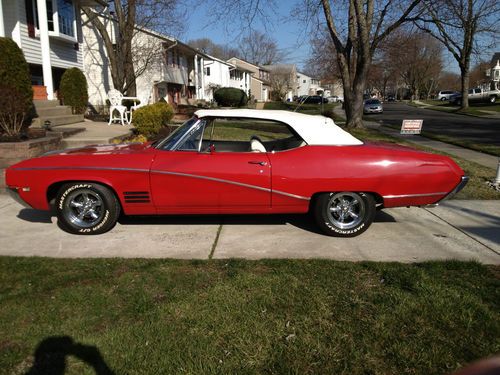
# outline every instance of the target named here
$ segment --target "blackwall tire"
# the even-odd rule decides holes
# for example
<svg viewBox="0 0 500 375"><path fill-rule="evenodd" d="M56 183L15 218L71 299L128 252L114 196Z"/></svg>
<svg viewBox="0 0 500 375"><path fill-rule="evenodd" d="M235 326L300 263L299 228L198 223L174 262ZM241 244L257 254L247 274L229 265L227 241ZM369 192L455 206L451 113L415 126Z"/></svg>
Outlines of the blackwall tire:
<svg viewBox="0 0 500 375"><path fill-rule="evenodd" d="M492 96L489 98L489 102L492 104L494 104L496 102L497 98L496 96Z"/></svg>
<svg viewBox="0 0 500 375"><path fill-rule="evenodd" d="M74 182L62 186L59 191L55 203L55 208L60 228L72 234L88 235L92 235L104 233L113 228L116 223L120 213L120 205L116 197L110 189L102 185L91 182Z"/></svg>
<svg viewBox="0 0 500 375"><path fill-rule="evenodd" d="M364 232L370 226L374 219L376 212L376 204L371 194L351 192L322 193L317 199L314 206L314 213L315 219L320 229L327 235L339 237L354 237Z"/></svg>

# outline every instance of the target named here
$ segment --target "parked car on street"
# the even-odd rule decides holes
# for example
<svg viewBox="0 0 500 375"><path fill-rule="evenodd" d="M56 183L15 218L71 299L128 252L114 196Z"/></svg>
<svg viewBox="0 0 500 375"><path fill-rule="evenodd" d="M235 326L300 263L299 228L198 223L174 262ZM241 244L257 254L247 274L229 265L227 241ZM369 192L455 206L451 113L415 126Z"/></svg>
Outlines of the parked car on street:
<svg viewBox="0 0 500 375"><path fill-rule="evenodd" d="M498 100L500 100L500 90L485 90L481 88L474 88L468 90L468 99L470 103L489 103L494 104ZM449 100L451 104L458 105L462 105L462 96L461 92L451 96Z"/></svg>
<svg viewBox="0 0 500 375"><path fill-rule="evenodd" d="M458 92L450 90L445 90L443 91L439 91L438 95L437 96L437 100L444 101L449 100L451 96L457 94Z"/></svg>
<svg viewBox="0 0 500 375"><path fill-rule="evenodd" d="M383 113L383 106L379 99L369 99L365 101L363 110L364 114L377 113Z"/></svg>
<svg viewBox="0 0 500 375"><path fill-rule="evenodd" d="M338 103L336 102L342 103L343 101L343 97L337 96L330 96L325 99L327 99L329 103Z"/></svg>
<svg viewBox="0 0 500 375"><path fill-rule="evenodd" d="M309 104L315 104L328 103L328 99L318 95L313 95L311 96L307 96L299 100L300 103Z"/></svg>
<svg viewBox="0 0 500 375"><path fill-rule="evenodd" d="M465 186L467 178L461 168L450 158L396 145L364 143L335 125L330 118L283 111L237 109L233 110L201 110L163 140L152 143L90 146L53 152L15 164L6 169L6 182L9 192L18 202L38 210L55 210L60 228L75 234L99 234L110 230L121 215L207 214L278 214L312 212L319 227L326 235L352 237L365 231L373 221L377 208L433 205L451 196Z"/></svg>
<svg viewBox="0 0 500 375"><path fill-rule="evenodd" d="M387 101L389 102L393 102L396 101L395 96L393 95L388 95L387 97Z"/></svg>

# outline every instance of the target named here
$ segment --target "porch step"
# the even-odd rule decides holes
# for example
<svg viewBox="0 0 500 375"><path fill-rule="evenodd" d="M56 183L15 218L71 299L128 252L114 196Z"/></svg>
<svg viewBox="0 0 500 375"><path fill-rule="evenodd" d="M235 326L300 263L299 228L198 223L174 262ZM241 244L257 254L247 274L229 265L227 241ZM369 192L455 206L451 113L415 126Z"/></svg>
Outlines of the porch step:
<svg viewBox="0 0 500 375"><path fill-rule="evenodd" d="M39 117L32 120L32 126L42 127L45 121L50 121L52 127L55 126L71 124L82 122L84 121L84 114L78 115L69 115L53 116Z"/></svg>
<svg viewBox="0 0 500 375"><path fill-rule="evenodd" d="M37 108L36 111L38 117L52 117L57 116L72 115L72 110L70 106L53 106L49 107L45 107Z"/></svg>
<svg viewBox="0 0 500 375"><path fill-rule="evenodd" d="M34 105L37 110L42 108L55 107L59 105L59 101L57 100L33 100L33 103Z"/></svg>

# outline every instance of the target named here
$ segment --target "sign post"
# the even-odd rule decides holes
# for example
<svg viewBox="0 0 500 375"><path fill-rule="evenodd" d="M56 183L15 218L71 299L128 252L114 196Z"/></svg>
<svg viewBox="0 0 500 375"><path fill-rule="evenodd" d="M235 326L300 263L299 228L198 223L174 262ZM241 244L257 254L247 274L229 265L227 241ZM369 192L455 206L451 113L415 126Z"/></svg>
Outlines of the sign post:
<svg viewBox="0 0 500 375"><path fill-rule="evenodd" d="M401 130L401 134L412 134L412 135L421 133L422 126L423 124L423 120L415 119L411 119L413 120L403 120Z"/></svg>

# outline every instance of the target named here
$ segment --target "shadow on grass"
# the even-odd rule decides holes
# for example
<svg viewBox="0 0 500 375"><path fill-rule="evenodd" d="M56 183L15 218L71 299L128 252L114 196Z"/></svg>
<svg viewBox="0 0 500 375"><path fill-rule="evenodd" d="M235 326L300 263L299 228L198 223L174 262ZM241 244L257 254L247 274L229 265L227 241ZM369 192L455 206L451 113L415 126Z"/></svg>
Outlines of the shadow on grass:
<svg viewBox="0 0 500 375"><path fill-rule="evenodd" d="M259 215L176 215L126 216L122 215L118 221L121 225L222 225L285 225L289 224L303 230L319 234L323 234L316 225L314 218L311 214L281 214ZM31 209L22 209L19 213L17 217L27 222L46 223L51 224L53 213L47 211L43 211ZM384 211L377 211L374 222L385 223L397 222L389 213Z"/></svg>
<svg viewBox="0 0 500 375"><path fill-rule="evenodd" d="M69 336L54 336L43 339L39 344L34 353L34 362L32 368L24 375L63 375L66 370L66 361L68 356L74 356L92 367L97 375L113 375L114 373L105 362L103 357L98 349L94 346L81 344L76 342Z"/></svg>

